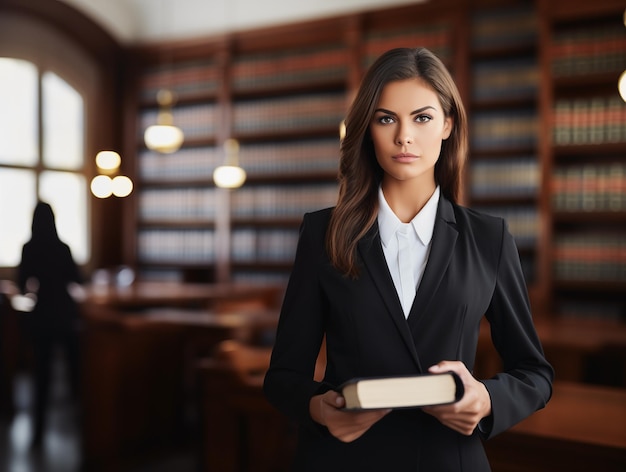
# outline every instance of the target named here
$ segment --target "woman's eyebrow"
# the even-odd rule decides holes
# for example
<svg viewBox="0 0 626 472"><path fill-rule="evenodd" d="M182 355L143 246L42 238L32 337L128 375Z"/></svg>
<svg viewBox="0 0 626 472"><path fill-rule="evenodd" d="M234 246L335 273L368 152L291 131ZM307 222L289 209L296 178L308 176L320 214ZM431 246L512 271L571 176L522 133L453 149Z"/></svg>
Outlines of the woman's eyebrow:
<svg viewBox="0 0 626 472"><path fill-rule="evenodd" d="M436 108L430 105L429 105L422 107L411 112L410 115L413 115L421 113L429 109L435 110L436 112ZM382 113L395 116L397 114L394 112L383 108L379 108L375 110L375 113Z"/></svg>

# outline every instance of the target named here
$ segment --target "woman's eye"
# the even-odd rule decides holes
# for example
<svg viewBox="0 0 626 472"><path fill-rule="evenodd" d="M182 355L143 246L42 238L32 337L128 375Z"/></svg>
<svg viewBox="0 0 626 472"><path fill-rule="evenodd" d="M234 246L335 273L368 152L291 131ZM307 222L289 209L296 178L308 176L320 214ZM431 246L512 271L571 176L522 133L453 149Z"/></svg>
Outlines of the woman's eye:
<svg viewBox="0 0 626 472"><path fill-rule="evenodd" d="M429 115L417 115L415 119L416 122L424 123L429 121L433 118Z"/></svg>
<svg viewBox="0 0 626 472"><path fill-rule="evenodd" d="M384 116L379 118L379 122L382 124L389 124L394 122L394 121L393 117L389 116Z"/></svg>

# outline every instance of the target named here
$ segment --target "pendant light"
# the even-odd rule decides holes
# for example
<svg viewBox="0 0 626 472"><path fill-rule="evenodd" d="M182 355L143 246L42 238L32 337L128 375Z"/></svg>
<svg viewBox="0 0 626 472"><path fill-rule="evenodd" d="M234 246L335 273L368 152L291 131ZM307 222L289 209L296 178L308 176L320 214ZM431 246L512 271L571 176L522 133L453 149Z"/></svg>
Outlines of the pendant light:
<svg viewBox="0 0 626 472"><path fill-rule="evenodd" d="M246 179L246 173L244 169L240 167L238 162L239 144L237 140L233 139L227 139L224 144L225 156L224 165L217 167L213 173L213 179L216 185L221 188L237 188L242 186Z"/></svg>
<svg viewBox="0 0 626 472"><path fill-rule="evenodd" d="M162 153L172 153L178 150L182 145L184 138L184 132L173 124L173 116L171 110L174 100L174 95L169 89L160 89L157 94L157 101L159 105L159 110L157 116L157 123L148 127L144 134L145 143L148 148L154 151Z"/></svg>

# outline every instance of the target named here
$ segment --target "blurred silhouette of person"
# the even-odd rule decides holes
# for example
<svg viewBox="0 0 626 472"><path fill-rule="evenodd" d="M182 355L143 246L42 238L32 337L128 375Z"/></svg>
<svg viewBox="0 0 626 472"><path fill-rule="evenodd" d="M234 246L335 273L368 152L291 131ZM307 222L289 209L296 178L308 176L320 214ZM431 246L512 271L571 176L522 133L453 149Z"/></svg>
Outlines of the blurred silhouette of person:
<svg viewBox="0 0 626 472"><path fill-rule="evenodd" d="M78 307L68 289L73 283L80 284L84 281L71 253L69 246L59 239L56 228L54 212L48 203L39 201L34 209L31 239L23 246L21 262L18 269L18 285L22 293L35 293L36 303L31 313L27 315L28 320L26 326L32 345L34 360L34 429L32 441L33 448L41 446L46 426L46 416L50 398L52 374L55 353L59 350L64 350L66 370L69 374L69 383L72 393L77 397L79 385L79 343L78 328L79 314Z"/></svg>

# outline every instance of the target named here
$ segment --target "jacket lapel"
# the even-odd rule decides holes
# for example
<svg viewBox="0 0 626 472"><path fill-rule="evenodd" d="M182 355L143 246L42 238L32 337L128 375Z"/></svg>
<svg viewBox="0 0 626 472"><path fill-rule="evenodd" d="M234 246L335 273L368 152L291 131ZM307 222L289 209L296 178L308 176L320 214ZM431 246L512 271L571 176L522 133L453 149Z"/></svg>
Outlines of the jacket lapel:
<svg viewBox="0 0 626 472"><path fill-rule="evenodd" d="M439 202L438 210L433 233L431 250L424 273L408 318L411 329L415 328L420 318L424 315L436 292L451 261L458 234L456 227L456 220L452 204L445 197L441 196Z"/></svg>
<svg viewBox="0 0 626 472"><path fill-rule="evenodd" d="M391 317L396 325L401 336L411 353L418 366L421 370L419 363L413 338L406 320L384 256L377 223L374 223L364 238L361 239L358 244L358 250L364 265L378 290L379 294L383 300Z"/></svg>

